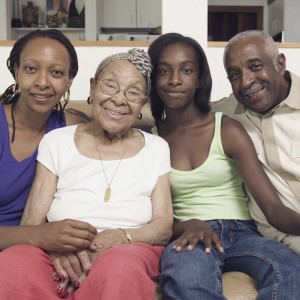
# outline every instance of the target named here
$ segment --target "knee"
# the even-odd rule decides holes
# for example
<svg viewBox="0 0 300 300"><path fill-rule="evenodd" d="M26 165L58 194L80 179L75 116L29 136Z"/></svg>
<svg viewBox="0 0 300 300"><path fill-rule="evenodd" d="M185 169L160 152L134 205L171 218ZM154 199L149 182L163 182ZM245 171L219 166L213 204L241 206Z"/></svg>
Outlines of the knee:
<svg viewBox="0 0 300 300"><path fill-rule="evenodd" d="M14 265L22 265L23 267L27 265L30 269L31 268L33 263L37 258L37 257L43 255L44 257L45 253L39 248L31 245L18 245L7 248L2 253L1 251L0 258L0 266L7 265L11 266Z"/></svg>

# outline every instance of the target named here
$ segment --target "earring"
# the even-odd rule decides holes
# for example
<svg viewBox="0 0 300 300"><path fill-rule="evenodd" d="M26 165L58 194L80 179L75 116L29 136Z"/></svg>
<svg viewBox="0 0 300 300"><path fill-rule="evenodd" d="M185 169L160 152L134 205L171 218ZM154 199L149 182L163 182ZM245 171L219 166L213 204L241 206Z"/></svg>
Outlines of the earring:
<svg viewBox="0 0 300 300"><path fill-rule="evenodd" d="M64 107L69 101L70 99L70 90L69 89L64 93L63 98L63 100L65 103Z"/></svg>
<svg viewBox="0 0 300 300"><path fill-rule="evenodd" d="M12 91L14 95L12 96L14 96L20 93L20 90L19 85L16 81L16 83L12 85Z"/></svg>
<svg viewBox="0 0 300 300"><path fill-rule="evenodd" d="M138 117L136 118L139 120L143 119L142 118L142 113L139 113Z"/></svg>
<svg viewBox="0 0 300 300"><path fill-rule="evenodd" d="M92 98L90 97L92 96L88 96L87 101L87 102L90 106L93 102Z"/></svg>
<svg viewBox="0 0 300 300"><path fill-rule="evenodd" d="M5 92L1 95L0 96L0 103L3 104L7 104L16 102L18 99L21 91L20 90L18 83L16 83L11 85L5 90Z"/></svg>

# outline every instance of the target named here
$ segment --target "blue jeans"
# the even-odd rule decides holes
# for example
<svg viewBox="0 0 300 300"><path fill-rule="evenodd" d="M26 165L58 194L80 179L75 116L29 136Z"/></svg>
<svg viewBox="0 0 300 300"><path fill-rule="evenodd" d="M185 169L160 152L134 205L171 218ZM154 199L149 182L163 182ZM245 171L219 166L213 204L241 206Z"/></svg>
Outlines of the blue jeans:
<svg viewBox="0 0 300 300"><path fill-rule="evenodd" d="M257 281L259 288L259 293L257 299L270 300L296 300L300 299L300 256L293 252L287 247L279 242L262 237L258 232L255 225L252 221L219 220L207 221L220 237L224 250L223 254L219 253L214 246L210 254L204 253L203 243L200 241L193 251L184 250L178 253L172 250L173 242L167 246L162 255L161 262L161 271L160 282L162 286L165 299L175 299L188 300L193 299L202 300L209 300L226 299L223 294L222 289L222 272L234 271L238 271L246 273Z"/></svg>

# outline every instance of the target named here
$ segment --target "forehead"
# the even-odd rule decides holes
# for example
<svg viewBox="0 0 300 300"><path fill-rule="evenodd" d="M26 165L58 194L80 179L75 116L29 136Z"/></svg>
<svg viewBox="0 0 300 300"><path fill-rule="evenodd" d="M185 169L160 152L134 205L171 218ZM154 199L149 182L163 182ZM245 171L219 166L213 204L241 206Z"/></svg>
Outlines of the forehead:
<svg viewBox="0 0 300 300"><path fill-rule="evenodd" d="M272 61L269 54L266 44L264 40L259 38L249 38L247 39L239 40L230 45L226 53L225 58L225 64L227 68L244 64L250 61L258 60L267 62Z"/></svg>
<svg viewBox="0 0 300 300"><path fill-rule="evenodd" d="M105 67L103 69L100 73L99 76L101 78L109 75L113 76L117 78L136 78L140 80L143 77L135 66L134 64L127 60L118 60L110 63Z"/></svg>
<svg viewBox="0 0 300 300"><path fill-rule="evenodd" d="M166 62L164 63L179 62L177 63L186 62L190 62L196 64L197 64L197 54L195 49L191 46L184 43L175 43L167 46L162 50L159 57L158 62L159 63Z"/></svg>
<svg viewBox="0 0 300 300"><path fill-rule="evenodd" d="M63 44L53 39L49 38L39 37L40 38L35 38L27 42L21 53L21 58L31 59L38 59L42 57L42 58L46 60L49 59L54 59L63 60L67 62L70 60L69 53L66 48Z"/></svg>

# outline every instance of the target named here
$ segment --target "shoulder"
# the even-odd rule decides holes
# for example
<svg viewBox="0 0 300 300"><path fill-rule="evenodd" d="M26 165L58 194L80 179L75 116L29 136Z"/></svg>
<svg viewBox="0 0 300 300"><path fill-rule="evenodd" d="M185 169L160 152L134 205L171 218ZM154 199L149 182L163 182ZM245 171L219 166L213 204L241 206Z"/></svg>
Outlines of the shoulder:
<svg viewBox="0 0 300 300"><path fill-rule="evenodd" d="M228 115L230 116L234 115L235 110L238 103L234 95L232 94L231 94L227 97L225 97L217 101L213 102L211 102L211 107L213 111L218 112L218 111L223 112Z"/></svg>
<svg viewBox="0 0 300 300"><path fill-rule="evenodd" d="M44 137L47 139L52 139L60 137L65 137L69 135L73 135L75 132L78 125L70 125L72 126L68 126L55 129L47 133Z"/></svg>
<svg viewBox="0 0 300 300"><path fill-rule="evenodd" d="M149 145L155 147L165 148L169 149L168 143L161 137L157 135L153 134L140 130L143 135L144 135L145 141L145 145Z"/></svg>
<svg viewBox="0 0 300 300"><path fill-rule="evenodd" d="M252 142L247 132L243 126L237 121L226 115L223 115L222 119L221 128L221 136L223 148L226 155L231 156L235 153L235 154L239 152L243 151L242 149L246 150L252 143Z"/></svg>

